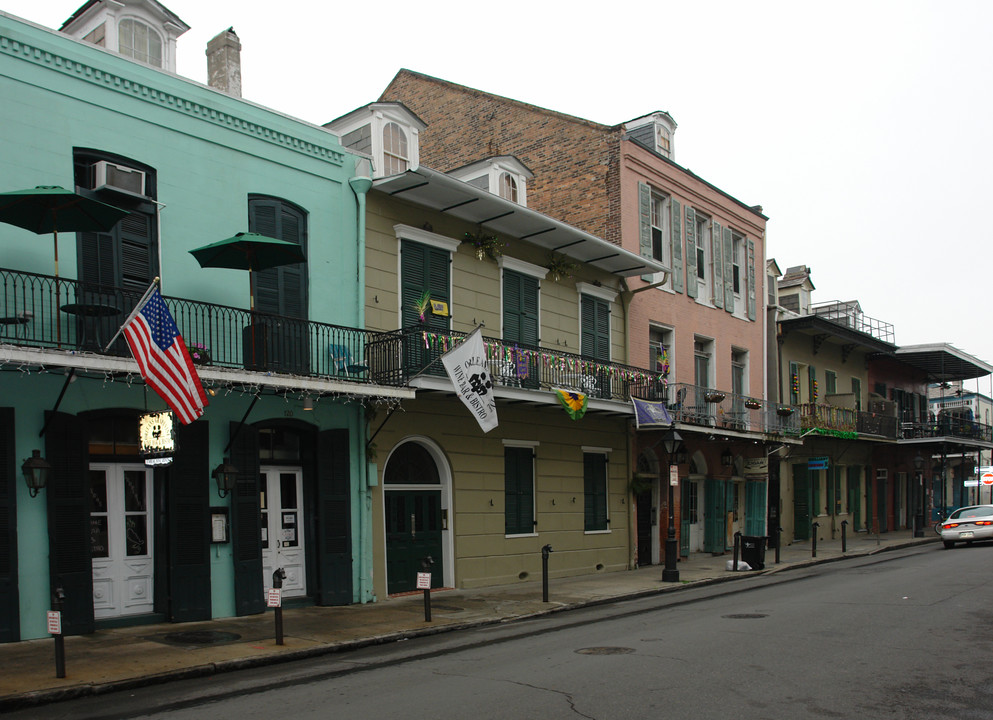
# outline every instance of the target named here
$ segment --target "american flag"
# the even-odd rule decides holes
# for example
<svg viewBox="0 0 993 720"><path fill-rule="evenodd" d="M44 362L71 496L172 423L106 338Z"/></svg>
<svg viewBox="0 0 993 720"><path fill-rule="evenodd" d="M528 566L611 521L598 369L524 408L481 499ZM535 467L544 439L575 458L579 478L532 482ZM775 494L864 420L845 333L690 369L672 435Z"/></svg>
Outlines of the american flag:
<svg viewBox="0 0 993 720"><path fill-rule="evenodd" d="M145 382L169 405L183 424L189 424L203 414L203 408L208 404L206 396L183 339L157 288L152 289L144 303L138 308L124 328L124 333Z"/></svg>

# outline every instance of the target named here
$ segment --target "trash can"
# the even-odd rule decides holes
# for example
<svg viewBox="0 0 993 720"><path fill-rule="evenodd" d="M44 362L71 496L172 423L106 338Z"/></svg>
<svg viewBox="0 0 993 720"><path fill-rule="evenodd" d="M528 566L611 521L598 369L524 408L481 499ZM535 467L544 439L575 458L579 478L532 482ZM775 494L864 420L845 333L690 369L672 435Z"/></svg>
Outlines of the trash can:
<svg viewBox="0 0 993 720"><path fill-rule="evenodd" d="M764 569L764 558L767 538L764 536L742 536L740 540L741 558L747 564L754 570L760 570Z"/></svg>

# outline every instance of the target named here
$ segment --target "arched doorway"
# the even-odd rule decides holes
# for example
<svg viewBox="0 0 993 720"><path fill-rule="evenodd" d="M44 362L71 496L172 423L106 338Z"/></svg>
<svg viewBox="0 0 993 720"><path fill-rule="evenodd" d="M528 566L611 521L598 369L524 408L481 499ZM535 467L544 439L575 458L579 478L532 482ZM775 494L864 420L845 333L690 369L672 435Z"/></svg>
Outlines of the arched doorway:
<svg viewBox="0 0 993 720"><path fill-rule="evenodd" d="M425 440L408 440L397 446L388 458L384 473L384 496L387 578L387 593L394 594L416 590L416 575L422 568L422 559L430 556L434 563L432 567L432 587L442 587L451 576L448 542L448 497L450 482L447 466L437 447Z"/></svg>

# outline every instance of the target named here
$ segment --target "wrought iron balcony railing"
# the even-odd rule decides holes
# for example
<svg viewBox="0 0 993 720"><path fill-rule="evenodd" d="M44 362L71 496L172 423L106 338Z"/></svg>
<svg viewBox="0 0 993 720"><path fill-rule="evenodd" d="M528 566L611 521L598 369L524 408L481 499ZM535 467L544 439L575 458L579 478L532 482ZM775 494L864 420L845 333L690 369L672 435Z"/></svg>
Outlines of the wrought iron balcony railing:
<svg viewBox="0 0 993 720"><path fill-rule="evenodd" d="M196 363L215 366L336 379L360 383L376 382L395 386L405 384L401 334L376 332L244 310L239 308L163 296ZM80 283L74 280L0 269L0 343L31 347L84 351L113 356L131 357L123 336L108 344L140 300L146 288L129 289ZM372 378L371 368L376 367L376 377Z"/></svg>
<svg viewBox="0 0 993 720"><path fill-rule="evenodd" d="M824 403L804 403L799 406L802 430L818 429L844 433L855 433L893 439L897 438L897 423L895 417L884 413L861 411L851 408L839 407Z"/></svg>
<svg viewBox="0 0 993 720"><path fill-rule="evenodd" d="M903 439L948 437L975 440L988 443L993 443L993 426L977 422L971 419L954 416L947 416L923 421L912 421L900 423L900 434Z"/></svg>
<svg viewBox="0 0 993 720"><path fill-rule="evenodd" d="M558 388L583 392L592 398L629 402L631 396L653 398L661 396L665 383L661 373L618 363L601 361L588 357L484 336L484 343L491 376L497 386L536 390L548 390ZM438 358L464 337L465 333L419 327L403 328L404 368L410 379L416 375L445 376L445 370Z"/></svg>
<svg viewBox="0 0 993 720"><path fill-rule="evenodd" d="M684 383L674 383L669 386L666 400L673 420L682 423L743 432L789 435L797 435L801 432L799 418L795 407L769 402L740 394Z"/></svg>

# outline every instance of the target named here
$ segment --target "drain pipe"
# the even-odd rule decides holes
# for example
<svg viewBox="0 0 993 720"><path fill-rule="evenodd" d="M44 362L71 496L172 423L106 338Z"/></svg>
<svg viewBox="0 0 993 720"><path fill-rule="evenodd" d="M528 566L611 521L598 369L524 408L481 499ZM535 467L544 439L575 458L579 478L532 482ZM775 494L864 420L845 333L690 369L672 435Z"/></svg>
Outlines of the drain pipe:
<svg viewBox="0 0 993 720"><path fill-rule="evenodd" d="M360 440L352 445L358 449L359 486L358 491L360 510L358 514L359 524L360 565L358 582L359 602L364 603L374 601L372 587L371 500L368 490L369 484L369 463L366 454L368 427L363 415L357 423L355 436ZM365 328L365 287L366 227L366 196L372 185L370 161L366 158L359 158L356 165L356 175L349 179L349 184L357 199L357 230L356 275L359 300L357 326Z"/></svg>

